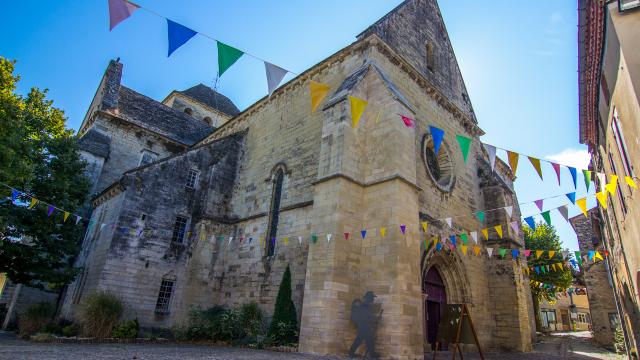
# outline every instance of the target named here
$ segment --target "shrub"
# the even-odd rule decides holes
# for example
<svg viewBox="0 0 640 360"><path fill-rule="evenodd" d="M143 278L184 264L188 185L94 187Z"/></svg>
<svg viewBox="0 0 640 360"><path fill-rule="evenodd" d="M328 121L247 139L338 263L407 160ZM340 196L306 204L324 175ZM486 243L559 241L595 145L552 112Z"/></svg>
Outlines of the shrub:
<svg viewBox="0 0 640 360"><path fill-rule="evenodd" d="M55 338L56 337L52 334L48 333L38 333L36 334L31 336L30 339L37 342L44 342L49 341Z"/></svg>
<svg viewBox="0 0 640 360"><path fill-rule="evenodd" d="M123 306L120 300L114 295L107 293L95 293L88 296L85 301L83 306L81 316L84 331L87 335L98 338L105 338L110 337L112 330L119 320L123 311Z"/></svg>
<svg viewBox="0 0 640 360"><path fill-rule="evenodd" d="M139 324L136 318L133 320L125 321L116 326L113 330L112 334L113 338L122 339L134 339L137 337L139 329Z"/></svg>
<svg viewBox="0 0 640 360"><path fill-rule="evenodd" d="M218 328L214 330L213 340L222 340L227 341L239 339L243 338L245 335L242 322L242 315L240 310L236 308L227 310L220 315Z"/></svg>
<svg viewBox="0 0 640 360"><path fill-rule="evenodd" d="M19 335L23 337L27 337L43 330L48 327L54 325L53 319L57 310L53 304L45 302L41 302L30 306L23 314L19 316L18 325L19 331Z"/></svg>
<svg viewBox="0 0 640 360"><path fill-rule="evenodd" d="M245 304L240 307L241 317L241 321L242 327L246 336L252 337L256 337L263 332L263 316L262 312L256 302L250 302L252 303Z"/></svg>
<svg viewBox="0 0 640 360"><path fill-rule="evenodd" d="M291 298L292 293L291 286L291 274L289 266L287 266L281 282L276 300L273 317L269 328L268 335L273 345L287 345L297 343L298 339L298 334L297 315L294 303Z"/></svg>
<svg viewBox="0 0 640 360"><path fill-rule="evenodd" d="M79 333L78 326L74 324L70 325L68 325L63 327L62 330L62 335L65 337L76 337L78 334Z"/></svg>

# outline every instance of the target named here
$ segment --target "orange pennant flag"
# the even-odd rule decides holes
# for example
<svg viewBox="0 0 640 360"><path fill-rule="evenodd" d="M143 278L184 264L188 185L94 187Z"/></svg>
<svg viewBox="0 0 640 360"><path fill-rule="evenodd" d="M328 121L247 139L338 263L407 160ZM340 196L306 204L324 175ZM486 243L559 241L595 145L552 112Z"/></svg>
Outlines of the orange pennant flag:
<svg viewBox="0 0 640 360"><path fill-rule="evenodd" d="M540 163L540 159L529 156L528 158L534 168L538 174L541 180L543 180L543 177Z"/></svg>
<svg viewBox="0 0 640 360"><path fill-rule="evenodd" d="M484 229L481 230L481 231L483 235L485 238L485 240L488 240L488 229L486 228Z"/></svg>
<svg viewBox="0 0 640 360"><path fill-rule="evenodd" d="M351 96L349 96L350 105L351 109L352 124L352 128L356 127L362 115L363 114L368 103L365 100Z"/></svg>
<svg viewBox="0 0 640 360"><path fill-rule="evenodd" d="M503 236L502 225L498 225L494 227L494 228L498 234L501 239Z"/></svg>
<svg viewBox="0 0 640 360"><path fill-rule="evenodd" d="M519 156L519 154L514 152L508 151L507 150L509 164L513 173L514 177L515 176L518 164Z"/></svg>
<svg viewBox="0 0 640 360"><path fill-rule="evenodd" d="M576 204L581 210L585 217L587 217L587 211L586 207L587 205L586 203L587 199L585 196L584 198L578 199L576 200Z"/></svg>
<svg viewBox="0 0 640 360"><path fill-rule="evenodd" d="M317 108L327 95L331 87L327 84L316 82L311 79L310 84L311 106L312 112L315 112Z"/></svg>
<svg viewBox="0 0 640 360"><path fill-rule="evenodd" d="M474 247L474 251L473 249L475 255L478 256L481 250L481 248L479 246L475 245Z"/></svg>
<svg viewBox="0 0 640 360"><path fill-rule="evenodd" d="M602 208L606 210L607 208L607 199L608 195L605 191L605 193L597 192L595 195Z"/></svg>
<svg viewBox="0 0 640 360"><path fill-rule="evenodd" d="M543 253L545 251L541 250L536 250L536 258L539 259Z"/></svg>
<svg viewBox="0 0 640 360"><path fill-rule="evenodd" d="M555 251L552 250L548 251L549 260L550 259L552 259L555 254Z"/></svg>

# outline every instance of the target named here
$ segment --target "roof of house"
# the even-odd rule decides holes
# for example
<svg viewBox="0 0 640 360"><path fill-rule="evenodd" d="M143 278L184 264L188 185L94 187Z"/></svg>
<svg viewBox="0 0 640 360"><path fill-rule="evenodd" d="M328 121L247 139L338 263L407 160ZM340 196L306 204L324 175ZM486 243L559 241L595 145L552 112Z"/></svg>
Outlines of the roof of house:
<svg viewBox="0 0 640 360"><path fill-rule="evenodd" d="M100 157L107 158L109 154L110 144L110 138L107 136L94 129L91 129L78 139L78 143L80 150L85 151Z"/></svg>
<svg viewBox="0 0 640 360"><path fill-rule="evenodd" d="M182 94L198 101L212 108L228 115L232 117L240 113L240 111L230 99L207 86L202 84L199 84L185 90L179 91Z"/></svg>

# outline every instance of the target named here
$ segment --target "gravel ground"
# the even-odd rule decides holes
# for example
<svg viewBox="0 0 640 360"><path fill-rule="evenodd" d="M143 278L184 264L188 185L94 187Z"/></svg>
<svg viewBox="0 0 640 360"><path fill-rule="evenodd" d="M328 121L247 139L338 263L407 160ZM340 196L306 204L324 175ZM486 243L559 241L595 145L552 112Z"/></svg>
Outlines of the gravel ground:
<svg viewBox="0 0 640 360"><path fill-rule="evenodd" d="M116 359L120 360L131 359L151 359L155 360L176 359L182 360L201 359L232 360L327 360L344 359L344 357L327 357L293 353L283 353L267 351L197 345L159 344L98 344L94 345L66 344L52 344L34 343L17 339L12 333L0 332L0 359L51 359L55 360L80 359ZM545 336L536 346L534 352L524 354L510 353L493 353L485 354L485 359L500 360L522 359L527 360L544 360L567 359L590 360L600 359L607 360L618 360L624 358L592 345L590 338L584 334L569 333L558 336ZM477 354L469 353L464 355L464 360L475 360L480 358ZM451 359L450 353L439 353L437 359ZM431 359L431 355L427 355L426 359Z"/></svg>

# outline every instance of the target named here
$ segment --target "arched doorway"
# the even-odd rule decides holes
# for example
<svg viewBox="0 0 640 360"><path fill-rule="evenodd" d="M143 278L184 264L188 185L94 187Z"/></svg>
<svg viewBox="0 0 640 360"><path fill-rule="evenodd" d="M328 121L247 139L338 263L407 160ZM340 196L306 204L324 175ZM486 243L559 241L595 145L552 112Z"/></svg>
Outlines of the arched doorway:
<svg viewBox="0 0 640 360"><path fill-rule="evenodd" d="M434 265L423 275L423 282L422 286L424 303L425 329L426 339L431 346L432 349L434 349L438 326L447 301L445 285L440 274Z"/></svg>

